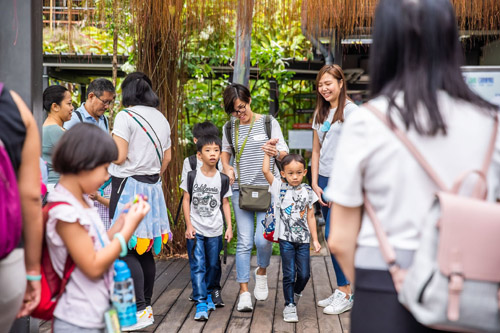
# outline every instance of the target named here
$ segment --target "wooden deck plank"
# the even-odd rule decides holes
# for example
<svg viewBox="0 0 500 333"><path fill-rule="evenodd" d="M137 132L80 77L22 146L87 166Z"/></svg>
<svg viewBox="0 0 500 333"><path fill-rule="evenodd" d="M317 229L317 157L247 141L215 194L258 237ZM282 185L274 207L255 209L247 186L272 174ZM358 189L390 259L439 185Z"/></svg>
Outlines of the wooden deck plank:
<svg viewBox="0 0 500 333"><path fill-rule="evenodd" d="M170 283L166 289L157 299L153 304L153 312L155 315L164 316L168 313L179 296L190 282L190 273L189 266L186 259L182 259L182 269L179 274L177 274L174 280ZM167 275L169 274L167 271Z"/></svg>
<svg viewBox="0 0 500 333"><path fill-rule="evenodd" d="M159 259L155 261L156 267L156 269L155 280L159 278L167 269L168 267L174 260L165 260Z"/></svg>
<svg viewBox="0 0 500 333"><path fill-rule="evenodd" d="M210 313L208 322L200 321L196 321L193 319L196 312L196 306L193 306L192 310L188 315L184 323L180 328L180 332L203 332L205 325L209 322L217 321L218 319L216 315L220 310L221 312L223 308L218 308ZM222 290L223 289L230 272L233 267L235 258L232 256L227 258L227 264L222 264L221 283ZM211 330L206 332L212 332Z"/></svg>
<svg viewBox="0 0 500 333"><path fill-rule="evenodd" d="M319 332L316 301L313 286L313 278L311 272L311 277L302 293L302 296L297 307L299 321L296 325L296 331L303 333L317 333Z"/></svg>
<svg viewBox="0 0 500 333"><path fill-rule="evenodd" d="M171 283L176 280L177 276L184 268L187 264L187 259L175 259L172 264L169 265L167 270L165 270L159 278L155 280L155 284L152 297L152 303L154 304L157 300L164 292Z"/></svg>
<svg viewBox="0 0 500 333"><path fill-rule="evenodd" d="M281 301L276 299L280 264L280 256L272 256L271 258L270 265L267 270L269 295L267 301L263 302L257 302L254 311L252 322L250 328L250 332L260 332L258 333L272 332L274 316L274 310L276 301Z"/></svg>
<svg viewBox="0 0 500 333"><path fill-rule="evenodd" d="M323 308L316 305L319 300L326 298L332 294L332 289L329 278L326 265L331 264L330 257L313 257L311 260L311 268L313 287L316 300L315 308L317 314L319 330L320 332L329 333L333 332L336 333L342 333L342 327L338 316L334 315L327 315L323 313Z"/></svg>
<svg viewBox="0 0 500 333"><path fill-rule="evenodd" d="M228 324L226 332L230 333L234 333L249 332L250 327L253 315L253 311L251 312L241 312L237 311L237 305L233 309L229 324ZM251 260L250 275L250 280L248 286L249 290L252 295L252 303L255 310L256 305L256 301L253 295L253 292L255 284L255 280L253 276L253 273L257 267L256 262L256 256L252 256Z"/></svg>
<svg viewBox="0 0 500 333"><path fill-rule="evenodd" d="M291 333L295 332L295 324L291 323L284 322L283 318L284 300L283 288L282 279L282 262L280 261L278 282L276 302L275 305L273 327L273 332L278 333Z"/></svg>

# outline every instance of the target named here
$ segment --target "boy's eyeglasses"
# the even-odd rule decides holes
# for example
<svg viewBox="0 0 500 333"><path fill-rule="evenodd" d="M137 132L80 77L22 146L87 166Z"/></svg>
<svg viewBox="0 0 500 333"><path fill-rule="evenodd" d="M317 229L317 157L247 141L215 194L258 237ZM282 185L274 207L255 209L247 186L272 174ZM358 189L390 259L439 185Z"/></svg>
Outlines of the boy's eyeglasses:
<svg viewBox="0 0 500 333"><path fill-rule="evenodd" d="M238 105L237 110L232 111L231 114L233 116L238 116L240 114L245 112L246 110L246 108L247 104L243 104L239 106Z"/></svg>

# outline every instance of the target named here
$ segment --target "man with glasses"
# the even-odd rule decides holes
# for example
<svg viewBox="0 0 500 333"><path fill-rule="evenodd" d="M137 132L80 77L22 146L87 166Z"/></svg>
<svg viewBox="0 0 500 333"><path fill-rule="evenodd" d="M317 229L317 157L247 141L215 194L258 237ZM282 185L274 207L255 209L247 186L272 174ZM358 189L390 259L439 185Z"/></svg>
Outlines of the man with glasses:
<svg viewBox="0 0 500 333"><path fill-rule="evenodd" d="M77 109L73 113L71 120L64 123L64 128L68 129L80 122L93 123L109 133L109 127L108 120L103 114L113 105L115 97L115 89L111 81L103 78L98 78L89 84L87 92L87 100Z"/></svg>

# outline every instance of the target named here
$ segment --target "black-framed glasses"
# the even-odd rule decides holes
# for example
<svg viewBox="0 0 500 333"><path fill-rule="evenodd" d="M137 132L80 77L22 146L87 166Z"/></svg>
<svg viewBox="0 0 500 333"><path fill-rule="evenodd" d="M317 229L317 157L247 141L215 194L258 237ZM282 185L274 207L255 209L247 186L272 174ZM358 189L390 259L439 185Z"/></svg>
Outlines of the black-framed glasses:
<svg viewBox="0 0 500 333"><path fill-rule="evenodd" d="M109 106L113 104L114 103L114 99L108 101L104 101L96 95L94 95L97 99L101 101L105 106Z"/></svg>
<svg viewBox="0 0 500 333"><path fill-rule="evenodd" d="M246 110L246 108L247 104L242 104L238 106L236 110L232 111L231 114L232 116L236 116L240 114L245 112Z"/></svg>

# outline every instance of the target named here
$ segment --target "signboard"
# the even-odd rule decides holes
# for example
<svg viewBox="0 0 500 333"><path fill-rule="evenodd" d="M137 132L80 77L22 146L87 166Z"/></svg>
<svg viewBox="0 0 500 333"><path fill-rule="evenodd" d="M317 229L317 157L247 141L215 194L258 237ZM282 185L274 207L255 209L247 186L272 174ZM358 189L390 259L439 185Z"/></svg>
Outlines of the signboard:
<svg viewBox="0 0 500 333"><path fill-rule="evenodd" d="M472 90L484 99L500 106L500 66L466 66L462 67L463 75L466 82Z"/></svg>
<svg viewBox="0 0 500 333"><path fill-rule="evenodd" d="M288 145L290 149L301 149L312 150L313 142L313 131L311 130L289 130L288 133Z"/></svg>

